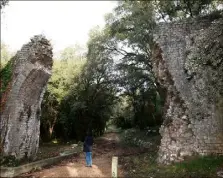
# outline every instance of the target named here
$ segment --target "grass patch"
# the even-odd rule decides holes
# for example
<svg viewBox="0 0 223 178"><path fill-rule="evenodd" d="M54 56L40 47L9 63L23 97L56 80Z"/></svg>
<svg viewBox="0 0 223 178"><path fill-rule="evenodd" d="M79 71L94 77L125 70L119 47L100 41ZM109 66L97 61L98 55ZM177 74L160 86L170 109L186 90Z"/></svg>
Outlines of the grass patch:
<svg viewBox="0 0 223 178"><path fill-rule="evenodd" d="M124 144L128 147L137 146L139 141L133 141L139 139L145 142L149 142L151 143L149 147L148 152L138 155L133 155L126 157L120 157L120 163L123 167L126 173L127 173L126 177L137 177L166 178L219 178L216 173L221 170L223 171L223 156L203 156L189 157L184 161L179 163L175 163L171 165L161 165L157 164L158 148L160 144L160 135L156 134L157 133L146 135L145 131L141 131L132 129L126 131L128 132L123 131L120 135L121 140L122 144Z"/></svg>
<svg viewBox="0 0 223 178"><path fill-rule="evenodd" d="M138 141L133 141L139 139L145 142L149 142L151 143L149 147L148 152L138 155L133 155L126 157L120 157L120 163L123 167L126 173L127 173L126 177L137 177L166 178L219 178L216 173L221 170L223 171L223 156L203 156L189 157L184 161L179 163L175 163L171 165L161 165L157 164L158 148L160 144L160 136L155 133L151 135L152 134L146 135L145 131L133 130L128 130L130 131L120 133L122 144L126 144L127 147L132 146L136 146L138 143Z"/></svg>
<svg viewBox="0 0 223 178"><path fill-rule="evenodd" d="M179 177L184 177L188 176L192 178L212 178L217 177L217 173L218 169L222 168L223 164L223 156L199 156L192 159L184 161L185 162L178 163L172 164L174 165L167 166L167 169L172 169L178 176Z"/></svg>
<svg viewBox="0 0 223 178"><path fill-rule="evenodd" d="M216 172L219 167L219 166L223 166L223 156L206 156L204 157L198 157L194 159L180 163L176 164L175 166L177 170L185 170L191 172L198 172L196 171L205 172Z"/></svg>
<svg viewBox="0 0 223 178"><path fill-rule="evenodd" d="M156 163L157 153L153 152L154 153L149 153L143 154L139 156L133 156L126 158L122 158L122 162L126 167L126 171L128 168L128 177L139 177L168 178L217 178L217 171L221 169L223 169L223 156L214 156L196 157L192 158L194 159L187 160L183 162L170 165L159 165Z"/></svg>

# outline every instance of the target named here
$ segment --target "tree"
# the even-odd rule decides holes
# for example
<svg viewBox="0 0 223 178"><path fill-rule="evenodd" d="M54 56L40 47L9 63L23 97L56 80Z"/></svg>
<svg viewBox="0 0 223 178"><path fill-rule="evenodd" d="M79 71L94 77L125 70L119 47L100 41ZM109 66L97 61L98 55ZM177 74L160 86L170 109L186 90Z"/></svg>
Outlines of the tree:
<svg viewBox="0 0 223 178"><path fill-rule="evenodd" d="M154 125L155 110L156 92L155 78L152 72L152 68L150 60L151 59L152 51L151 51L153 43L153 30L156 24L155 20L154 7L151 1L121 1L115 9L113 14L108 14L106 18L106 27L111 39L116 42L116 47L113 47L113 50L118 52L119 59L116 65L116 70L119 76L117 81L118 85L122 90L121 95L129 98L128 101L133 109L132 125L138 126L142 129L148 125Z"/></svg>
<svg viewBox="0 0 223 178"><path fill-rule="evenodd" d="M164 21L168 21L179 20L185 18L191 17L195 17L202 14L206 14L211 12L212 11L216 10L217 5L220 4L220 1L208 0L181 0L173 1L175 0L165 1L161 1L155 0L154 3L155 8L157 13L158 19L158 20L163 19Z"/></svg>
<svg viewBox="0 0 223 178"><path fill-rule="evenodd" d="M86 52L78 45L67 47L60 55L61 60L58 69L55 65L55 70L48 87L48 92L46 104L49 106L45 113L52 113L52 117L46 116L54 119L53 112L56 116L55 133L61 136L61 129L63 132L63 137L68 139L73 138L82 139L87 129L93 129L95 135L99 135L103 133L106 121L112 118L120 118L129 126L138 126L142 129L149 125L156 125L161 123L161 117L163 101L165 98L165 92L158 84L153 74L151 61L153 50L154 41L153 36L156 25L163 19L168 21L191 17L207 13L214 9L213 0L192 0L186 1L182 0L172 1L160 1L156 0L150 1L119 1L117 6L112 13L106 15L106 25L104 29L100 29L98 26L92 29L89 34L90 39L87 46L86 62L83 66L82 59ZM121 107L124 102L126 107ZM52 119L51 123L54 123Z"/></svg>
<svg viewBox="0 0 223 178"><path fill-rule="evenodd" d="M61 53L60 58L62 61L75 60L84 60L85 53L86 49L85 51L84 47L83 47L78 44L73 45L75 46L70 46L64 49Z"/></svg>
<svg viewBox="0 0 223 178"><path fill-rule="evenodd" d="M12 58L12 53L8 50L8 46L4 43L1 43L1 68L5 68L4 67L8 61Z"/></svg>
<svg viewBox="0 0 223 178"><path fill-rule="evenodd" d="M65 48L61 56L63 56L62 60L54 60L54 64L52 74L53 72L53 74L48 83L47 90L44 96L44 99L42 105L41 128L41 137L43 141L48 141L52 139L55 130L55 126L58 124L61 110L61 102L66 95L67 95L70 90L71 85L73 84L73 80L80 72L85 62L85 60L84 56L77 55L78 53L76 49L70 48ZM55 135L62 136L62 134L58 131L59 132L54 134ZM67 53L67 51L73 52L71 53ZM71 50L68 49L73 49Z"/></svg>
<svg viewBox="0 0 223 178"><path fill-rule="evenodd" d="M109 50L107 50L107 45L108 40L106 34L102 31L94 29L90 34L90 39L88 45L87 61L82 70L79 76L74 79L72 88L68 95L64 98L63 103L63 110L61 118L64 120L68 120L64 124L64 129L66 129L66 135L70 136L75 135L78 140L82 140L84 137L87 130L91 129L95 135L101 135L104 131L106 123L110 117L112 111L112 107L115 101L116 97L115 98L116 89L112 81L114 80L112 70L113 72L113 61L110 56L111 54Z"/></svg>
<svg viewBox="0 0 223 178"><path fill-rule="evenodd" d="M122 95L121 97L120 95L116 103L113 108L112 123L116 125L118 127L120 127L124 129L130 128L134 127L133 119L131 118L134 118L134 108L132 106L131 101L130 103L131 98L126 95Z"/></svg>
<svg viewBox="0 0 223 178"><path fill-rule="evenodd" d="M7 5L8 5L9 0L1 0L0 3L0 10L1 10Z"/></svg>
<svg viewBox="0 0 223 178"><path fill-rule="evenodd" d="M148 125L161 124L160 116L162 112L161 106L165 97L165 93L158 83L157 84L152 71L151 61L154 43L153 35L156 25L160 22L161 18L169 21L183 19L181 18L194 17L203 14L208 13L214 9L213 0L192 0L186 1L182 0L174 1L131 1L128 0L124 1L119 1L117 6L112 13L106 15L106 29L110 36L110 41L113 41L113 46L109 48L119 54L112 58L118 58L116 66L116 72L119 76L117 81L118 85L122 90L122 95L128 96L134 112L133 123L141 128L145 127ZM163 99L159 99L161 95Z"/></svg>
<svg viewBox="0 0 223 178"><path fill-rule="evenodd" d="M152 44L152 31L156 25L155 20L155 16L153 8L154 8L151 2L152 1L119 1L119 2L118 6L114 9L114 13L112 14L108 14L106 17L106 24L108 29L109 29L111 36L115 38L118 42L127 47L130 48L135 51L139 52L143 51L147 56L150 56L151 51L149 45Z"/></svg>

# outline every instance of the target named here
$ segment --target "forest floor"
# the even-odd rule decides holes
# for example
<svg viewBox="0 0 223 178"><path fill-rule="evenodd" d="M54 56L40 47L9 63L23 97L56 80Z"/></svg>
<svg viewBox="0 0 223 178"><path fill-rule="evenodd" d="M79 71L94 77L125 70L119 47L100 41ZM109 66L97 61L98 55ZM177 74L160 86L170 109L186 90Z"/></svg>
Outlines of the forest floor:
<svg viewBox="0 0 223 178"><path fill-rule="evenodd" d="M97 138L93 147L92 157L93 161L93 167L85 167L86 163L85 164L85 159L84 152L77 156L74 156L61 162L56 165L50 166L36 172L29 173L21 175L20 177L58 177L111 177L111 164L113 156L118 156L119 158L132 155L137 155L141 153L145 153L147 149L142 149L138 147L127 147L120 144L120 140L117 133L106 133L103 137ZM125 177L125 171L122 165L119 163L118 170L118 177Z"/></svg>
<svg viewBox="0 0 223 178"><path fill-rule="evenodd" d="M37 159L34 161L36 161L49 158L59 156L61 152L62 153L68 151L73 152L78 151L79 147L73 147L72 144L55 144L51 143L49 144L45 144L40 146L37 154Z"/></svg>
<svg viewBox="0 0 223 178"><path fill-rule="evenodd" d="M93 164L92 168L85 167L85 158L84 153L79 154L78 156L74 156L63 161L55 165L33 172L21 175L20 177L30 177L34 178L41 177L111 177L111 162L113 156L118 156L118 177L132 177L167 178L216 178L223 177L223 156L213 157L200 157L188 160L184 162L171 165L167 166L157 164L156 161L159 141L156 141L161 138L156 135L147 137L147 142L148 140L156 144L148 148L138 147L131 144L126 144L122 142L127 138L121 133L116 133L107 133L102 137L96 139L93 149Z"/></svg>

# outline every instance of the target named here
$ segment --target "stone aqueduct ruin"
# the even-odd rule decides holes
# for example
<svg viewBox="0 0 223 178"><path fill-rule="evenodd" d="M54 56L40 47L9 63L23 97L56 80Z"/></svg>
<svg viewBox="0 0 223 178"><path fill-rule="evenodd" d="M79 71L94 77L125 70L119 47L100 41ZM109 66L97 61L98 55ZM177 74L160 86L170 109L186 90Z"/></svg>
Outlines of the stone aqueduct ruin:
<svg viewBox="0 0 223 178"><path fill-rule="evenodd" d="M154 37L156 43L153 56L153 69L160 85L165 89L166 93L164 122L160 129L162 137L159 153L158 162L167 164L173 161L181 161L186 156L197 154L210 154L212 153L223 154L223 16L213 19L209 17L201 19L185 21L176 23L162 24L157 27ZM13 155L18 159L35 157L39 145L40 107L47 82L51 74L52 64L52 48L48 40L41 36L35 36L28 44L23 46L13 59L13 74L7 90L2 98L6 98L4 105L1 100L1 147L4 156Z"/></svg>
<svg viewBox="0 0 223 178"><path fill-rule="evenodd" d="M28 158L32 159L36 155L39 144L40 120L41 108L40 108L44 92L49 78L50 78L53 61L52 58L53 54L51 45L47 39L40 35L35 37L31 39L31 42L23 46L21 50L17 52L15 56L12 60L12 65L13 71L11 80L8 85L7 90L1 98L1 119L0 125L1 133L1 149L4 156L14 155L17 159ZM3 102L2 100L7 99Z"/></svg>
<svg viewBox="0 0 223 178"><path fill-rule="evenodd" d="M159 82L166 90L165 119L160 131L162 137L159 153L158 162L167 164L173 161L181 161L186 156L190 156L196 154L223 154L223 20L222 16L213 18L208 15L206 18L181 22L181 23L164 24L159 26L156 33L155 38L156 45L155 45L153 61L153 69L157 77Z"/></svg>

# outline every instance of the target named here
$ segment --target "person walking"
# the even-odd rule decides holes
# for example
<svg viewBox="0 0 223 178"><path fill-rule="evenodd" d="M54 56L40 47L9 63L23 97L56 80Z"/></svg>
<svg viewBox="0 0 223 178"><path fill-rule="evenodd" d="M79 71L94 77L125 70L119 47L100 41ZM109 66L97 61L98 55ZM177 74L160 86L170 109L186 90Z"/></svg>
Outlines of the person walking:
<svg viewBox="0 0 223 178"><path fill-rule="evenodd" d="M92 167L92 151L93 139L92 132L90 131L88 131L84 141L83 151L85 152L86 166L87 167Z"/></svg>

